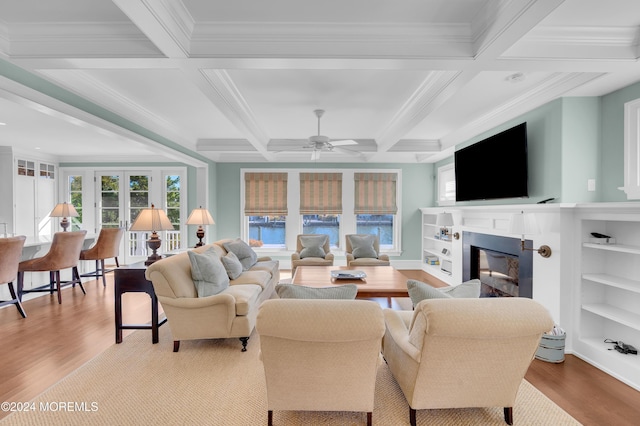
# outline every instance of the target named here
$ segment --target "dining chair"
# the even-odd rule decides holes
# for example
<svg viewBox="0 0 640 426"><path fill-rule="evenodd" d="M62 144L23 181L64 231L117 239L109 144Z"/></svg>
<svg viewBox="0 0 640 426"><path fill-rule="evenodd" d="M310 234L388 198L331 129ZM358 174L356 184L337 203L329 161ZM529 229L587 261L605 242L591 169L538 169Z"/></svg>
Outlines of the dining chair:
<svg viewBox="0 0 640 426"><path fill-rule="evenodd" d="M18 267L22 253L22 251L26 238L25 236L15 236L17 237L0 238L0 284L8 284L9 289L12 299L3 301L0 301L0 307L12 304L16 306L22 317L26 319L26 314L21 304L20 300L17 296L12 282L17 278L18 272Z"/></svg>

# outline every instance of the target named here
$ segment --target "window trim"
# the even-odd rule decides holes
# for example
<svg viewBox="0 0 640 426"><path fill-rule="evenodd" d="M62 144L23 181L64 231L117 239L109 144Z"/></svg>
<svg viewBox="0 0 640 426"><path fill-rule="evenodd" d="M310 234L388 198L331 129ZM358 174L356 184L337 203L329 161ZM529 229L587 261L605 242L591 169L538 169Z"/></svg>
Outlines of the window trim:
<svg viewBox="0 0 640 426"><path fill-rule="evenodd" d="M640 105L640 98L624 104L624 186L619 188L625 192L628 200L636 200L640 199Z"/></svg>
<svg viewBox="0 0 640 426"><path fill-rule="evenodd" d="M356 216L354 212L354 195L355 187L354 174L363 172L382 173L397 173L396 188L396 202L398 210L395 215L394 221L393 238L394 244L392 248L380 251L391 256L400 256L402 252L402 169L381 169L375 168L369 169L313 168L312 172L323 173L342 173L342 196L343 210L341 214L341 222L339 240L341 244L340 248L335 249L336 255L344 255L344 240L346 235L356 233ZM297 235L302 233L303 226L302 221L302 216L299 212L299 174L303 172L309 172L311 169L277 168L268 169L258 168L241 168L240 202L241 238L248 242L249 228L248 220L244 213L245 194L244 181L246 172L288 172L288 212L285 230L285 247L280 249L269 247L263 248L257 247L253 249L261 254L286 255L295 251Z"/></svg>
<svg viewBox="0 0 640 426"><path fill-rule="evenodd" d="M445 187L447 183L453 181L455 186L455 165L453 162L446 165L442 166L437 169L437 204L440 206L447 206L454 205L456 201L455 198L455 191L453 199L447 198L446 193ZM452 179L446 175L451 175Z"/></svg>

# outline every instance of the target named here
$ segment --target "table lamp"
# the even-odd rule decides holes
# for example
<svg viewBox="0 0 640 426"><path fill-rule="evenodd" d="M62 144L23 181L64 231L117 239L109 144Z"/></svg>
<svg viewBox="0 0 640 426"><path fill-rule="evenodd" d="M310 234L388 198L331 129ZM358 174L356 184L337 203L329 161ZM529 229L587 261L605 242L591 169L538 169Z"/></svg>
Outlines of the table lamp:
<svg viewBox="0 0 640 426"><path fill-rule="evenodd" d="M173 230L174 228L164 211L156 208L152 204L150 208L143 209L138 215L129 230L132 231L152 231L151 235L147 242L148 247L152 250L152 253L145 262L147 266L162 258L162 256L157 254L157 250L161 247L161 240L158 236L157 231L168 230Z"/></svg>
<svg viewBox="0 0 640 426"><path fill-rule="evenodd" d="M60 225L65 233L70 224L68 217L78 217L79 215L73 205L66 202L64 202L56 205L49 215L51 217L61 217L63 218L60 223Z"/></svg>
<svg viewBox="0 0 640 426"><path fill-rule="evenodd" d="M200 207L193 210L189 216L186 223L188 225L198 225L198 228L196 232L196 235L199 241L194 247L199 247L204 245L203 240L205 233L204 229L202 225L211 225L215 223L208 210Z"/></svg>

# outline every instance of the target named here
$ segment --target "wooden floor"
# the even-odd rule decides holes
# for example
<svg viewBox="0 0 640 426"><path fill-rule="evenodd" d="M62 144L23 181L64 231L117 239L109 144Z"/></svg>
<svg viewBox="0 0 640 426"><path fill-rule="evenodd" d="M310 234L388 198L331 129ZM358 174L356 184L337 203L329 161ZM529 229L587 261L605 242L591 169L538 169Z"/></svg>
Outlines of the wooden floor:
<svg viewBox="0 0 640 426"><path fill-rule="evenodd" d="M0 309L1 362L0 379L0 402L27 402L115 343L113 287L113 276L109 273L106 289L97 281L88 281L84 284L88 294L83 295L79 288L70 288L63 290L63 304L58 305L55 295L39 297L23 303L28 316L23 320L13 306ZM640 425L640 393L588 364L573 356L567 355L564 364L555 364L534 360L525 378L584 425ZM140 293L131 293L123 295L124 323L137 323L149 321L150 303L148 295ZM428 276L420 271L401 271L410 278L428 280ZM9 414L0 411L0 419ZM124 345L127 335L134 331L125 331ZM379 300L386 307L387 300ZM283 271L283 277L287 277L287 271ZM393 307L399 306L394 300Z"/></svg>

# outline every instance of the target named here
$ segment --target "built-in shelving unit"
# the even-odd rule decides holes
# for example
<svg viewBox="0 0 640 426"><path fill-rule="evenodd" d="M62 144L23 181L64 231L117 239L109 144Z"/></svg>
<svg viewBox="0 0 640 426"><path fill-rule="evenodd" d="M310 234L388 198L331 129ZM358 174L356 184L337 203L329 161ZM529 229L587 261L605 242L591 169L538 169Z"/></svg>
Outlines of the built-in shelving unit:
<svg viewBox="0 0 640 426"><path fill-rule="evenodd" d="M422 219L422 269L426 272L445 282L452 283L452 271L453 263L452 252L451 231L448 238L442 238L440 234L441 227L436 225L437 213L427 213L423 212ZM438 258L438 264L433 265L428 262L427 257Z"/></svg>
<svg viewBox="0 0 640 426"><path fill-rule="evenodd" d="M640 389L640 356L622 353L612 350L614 345L604 340L620 341L640 348L640 216L630 215L625 211L611 211L591 213L587 211L580 214L579 232L581 236L579 261L580 269L580 286L577 293L578 297L576 330L578 335L574 342L575 352L597 366L637 389ZM590 241L592 231L615 237L616 244L598 244Z"/></svg>

